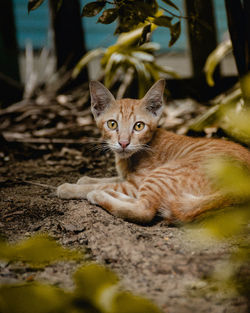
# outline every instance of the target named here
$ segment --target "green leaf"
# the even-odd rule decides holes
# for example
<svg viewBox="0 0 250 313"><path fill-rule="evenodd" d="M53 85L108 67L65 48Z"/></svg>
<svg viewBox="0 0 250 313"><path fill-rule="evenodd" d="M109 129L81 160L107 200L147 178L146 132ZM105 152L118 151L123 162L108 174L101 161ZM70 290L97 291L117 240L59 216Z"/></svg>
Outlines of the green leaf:
<svg viewBox="0 0 250 313"><path fill-rule="evenodd" d="M82 69L83 68L92 60L97 57L104 54L105 52L106 51L102 48L97 48L99 49L90 50L92 51L87 52L77 64L74 69L72 73L72 78L74 79L78 76Z"/></svg>
<svg viewBox="0 0 250 313"><path fill-rule="evenodd" d="M29 0L28 3L28 12L29 12L36 9L37 8L45 1L43 0Z"/></svg>
<svg viewBox="0 0 250 313"><path fill-rule="evenodd" d="M211 53L209 55L206 61L204 69L206 75L206 79L209 86L214 86L214 83L213 74L217 66L221 61L228 53L232 51L232 44L231 40L226 40L218 45L216 49Z"/></svg>
<svg viewBox="0 0 250 313"><path fill-rule="evenodd" d="M163 2L172 7L179 11L179 8L170 0L162 0Z"/></svg>
<svg viewBox="0 0 250 313"><path fill-rule="evenodd" d="M168 27L168 28L172 27L172 26L171 22L173 18L168 16L162 16L154 18L153 23L159 26L161 26Z"/></svg>
<svg viewBox="0 0 250 313"><path fill-rule="evenodd" d="M235 138L241 142L246 144L250 147L250 110L248 109L239 109L243 102L243 98L241 98L237 101L233 107L225 106L221 108L220 121L220 125L221 127L226 133Z"/></svg>
<svg viewBox="0 0 250 313"><path fill-rule="evenodd" d="M104 11L103 12L99 19L98 18L98 22L102 23L103 24L109 24L113 22L118 16L118 10L114 8L110 8L112 9L108 9Z"/></svg>
<svg viewBox="0 0 250 313"><path fill-rule="evenodd" d="M158 307L148 300L141 297L135 296L128 292L121 292L121 293L117 295L116 299L114 304L115 308L114 312L125 313L161 313L161 312Z"/></svg>
<svg viewBox="0 0 250 313"><path fill-rule="evenodd" d="M117 284L118 280L117 276L112 272L108 269L100 265L94 264L85 265L78 269L74 275L74 279L76 286L76 294L92 301L97 301L98 293L103 289Z"/></svg>
<svg viewBox="0 0 250 313"><path fill-rule="evenodd" d="M19 243L15 245L9 245L0 241L0 259L11 261L20 261L28 263L34 267L42 267L60 260L80 260L84 257L80 252L72 250L66 249L61 246L53 239L46 235L37 235Z"/></svg>
<svg viewBox="0 0 250 313"><path fill-rule="evenodd" d="M110 88L112 84L117 71L121 64L124 64L125 57L121 54L116 52L114 52L107 61L105 69L105 74L104 83L107 88Z"/></svg>
<svg viewBox="0 0 250 313"><path fill-rule="evenodd" d="M179 74L172 68L165 66L161 66L157 64L153 63L155 64L152 64L153 68L159 72L167 74L177 79L180 79L181 78Z"/></svg>
<svg viewBox="0 0 250 313"><path fill-rule="evenodd" d="M38 313L65 312L69 312L69 298L65 292L61 289L52 286L35 283L28 283L30 284L10 285L4 285L0 287L0 312L5 313Z"/></svg>
<svg viewBox="0 0 250 313"><path fill-rule="evenodd" d="M127 60L130 65L135 69L137 75L138 85L139 91L138 89L138 94L139 98L142 98L145 94L148 89L150 82L151 77L150 74L146 68L144 63L139 61L139 60L134 57L130 56L127 56Z"/></svg>
<svg viewBox="0 0 250 313"><path fill-rule="evenodd" d="M140 62L140 61L147 62L153 62L154 60L154 56L152 54L142 51L134 51L130 54L134 57Z"/></svg>
<svg viewBox="0 0 250 313"><path fill-rule="evenodd" d="M242 163L233 159L229 158L221 158L213 158L208 161L207 170L208 175L212 178L217 187L223 192L223 194L229 195L234 197L234 199L240 198L242 199L246 198L250 199L250 172L248 168Z"/></svg>
<svg viewBox="0 0 250 313"><path fill-rule="evenodd" d="M84 17L92 17L97 15L103 9L106 4L106 1L95 1L97 2L92 2L85 5L83 8L81 16Z"/></svg>
<svg viewBox="0 0 250 313"><path fill-rule="evenodd" d="M210 108L210 109L200 116L197 117L194 122L190 125L189 129L193 130L197 132L200 132L204 130L204 128L209 127L211 127L211 125L214 125L218 123L219 115L220 105L216 105Z"/></svg>
<svg viewBox="0 0 250 313"><path fill-rule="evenodd" d="M137 17L139 21L144 21L147 17L152 16L156 13L157 6L155 5L153 5L153 8L149 3L145 3L140 0L138 1L134 1L136 2L132 3L133 7L132 8L132 12L135 13L135 12L134 8L136 8L136 17Z"/></svg>
<svg viewBox="0 0 250 313"><path fill-rule="evenodd" d="M149 41L149 39L151 32L151 24L147 24L145 27L144 25L141 36L139 43L139 45L141 45Z"/></svg>
<svg viewBox="0 0 250 313"><path fill-rule="evenodd" d="M173 25L170 29L171 33L171 39L169 43L169 47L171 47L178 39L180 35L181 31L181 24L179 20L178 22Z"/></svg>
<svg viewBox="0 0 250 313"><path fill-rule="evenodd" d="M139 47L138 46L138 50L140 50L146 52L152 53L160 49L160 45L158 43L154 42L149 42L145 43Z"/></svg>

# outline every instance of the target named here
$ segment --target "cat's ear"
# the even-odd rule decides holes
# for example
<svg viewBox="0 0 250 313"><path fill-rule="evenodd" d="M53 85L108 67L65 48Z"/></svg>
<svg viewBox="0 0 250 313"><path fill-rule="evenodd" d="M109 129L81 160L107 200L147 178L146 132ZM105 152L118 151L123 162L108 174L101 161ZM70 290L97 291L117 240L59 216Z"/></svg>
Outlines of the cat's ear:
<svg viewBox="0 0 250 313"><path fill-rule="evenodd" d="M102 114L111 104L115 102L115 98L114 97L111 93L104 85L97 81L91 81L89 85L91 98L91 109L93 114L95 118Z"/></svg>
<svg viewBox="0 0 250 313"><path fill-rule="evenodd" d="M164 100L163 98L165 86L165 80L163 79L159 80L149 89L149 90L144 97L143 96L142 102L146 109L148 111L157 117L159 117L161 115L163 108Z"/></svg>

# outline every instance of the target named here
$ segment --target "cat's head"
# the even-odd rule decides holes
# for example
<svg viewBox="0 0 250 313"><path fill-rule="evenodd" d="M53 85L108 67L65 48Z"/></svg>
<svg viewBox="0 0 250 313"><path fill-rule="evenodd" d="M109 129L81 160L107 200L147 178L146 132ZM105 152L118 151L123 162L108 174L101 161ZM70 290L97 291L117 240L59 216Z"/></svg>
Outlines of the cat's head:
<svg viewBox="0 0 250 313"><path fill-rule="evenodd" d="M156 129L163 109L163 96L165 85L165 80L159 80L153 85L143 98L139 100L131 99L126 99L116 100L108 89L98 81L94 81L90 82L91 105L91 109L97 124L101 131L104 139L112 150L120 156L120 158L127 158L136 152L146 148Z"/></svg>

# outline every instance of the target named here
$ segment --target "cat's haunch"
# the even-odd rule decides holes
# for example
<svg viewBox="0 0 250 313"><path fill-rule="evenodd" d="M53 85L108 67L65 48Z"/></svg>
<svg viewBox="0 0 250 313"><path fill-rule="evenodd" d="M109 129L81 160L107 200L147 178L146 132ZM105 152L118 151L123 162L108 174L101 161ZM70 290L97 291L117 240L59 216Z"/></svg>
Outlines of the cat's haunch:
<svg viewBox="0 0 250 313"><path fill-rule="evenodd" d="M235 200L214 187L206 174L205 168L209 158L230 157L244 163L250 169L250 152L238 144L224 140L200 138L193 138L172 133L157 127L163 108L164 102L163 98L165 85L165 80L158 80L141 100L127 99L116 100L109 90L99 82L95 81L90 82L91 109L97 125L101 130L105 146L110 148L115 154L118 177L97 179L85 176L78 180L76 184L64 184L58 187L57 193L60 198L67 199L87 199L93 204L98 204L112 214L127 220L142 223L150 222L158 212L167 220L173 222L179 221L183 222L192 220L198 215L208 210L225 206L229 204L233 204Z"/></svg>

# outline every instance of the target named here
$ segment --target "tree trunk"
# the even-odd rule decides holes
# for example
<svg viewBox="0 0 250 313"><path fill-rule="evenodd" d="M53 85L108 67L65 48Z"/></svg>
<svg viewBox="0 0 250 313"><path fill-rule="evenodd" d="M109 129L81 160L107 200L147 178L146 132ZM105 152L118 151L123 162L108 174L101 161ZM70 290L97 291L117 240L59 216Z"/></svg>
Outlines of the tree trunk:
<svg viewBox="0 0 250 313"><path fill-rule="evenodd" d="M189 17L188 24L188 29L189 39L192 61L192 65L194 78L199 79L204 77L204 66L208 56L217 46L216 30L214 14L213 1L211 0L185 0L187 15ZM219 69L215 74L215 79L219 77Z"/></svg>
<svg viewBox="0 0 250 313"><path fill-rule="evenodd" d="M249 0L240 1L230 0L225 0L225 4L227 13L228 27L232 43L234 55L239 76L243 97L247 105L250 106L250 91L249 84L250 76L249 78L250 66L250 20L250 7ZM247 81L244 79L248 73Z"/></svg>
<svg viewBox="0 0 250 313"><path fill-rule="evenodd" d="M82 27L80 12L80 7L79 0L64 0L60 8L58 10L58 0L49 0L50 5L51 19L51 23L53 36L53 40L58 70L63 68L67 71L73 69L77 63L86 52L84 40L84 35ZM87 70L85 68L74 83L75 85L80 84L88 80Z"/></svg>
<svg viewBox="0 0 250 313"><path fill-rule="evenodd" d="M19 100L22 96L22 87L20 83L19 67L18 58L18 48L16 38L16 32L12 0L1 0L0 3L0 91L1 89L0 98L0 102L5 105L6 105Z"/></svg>

